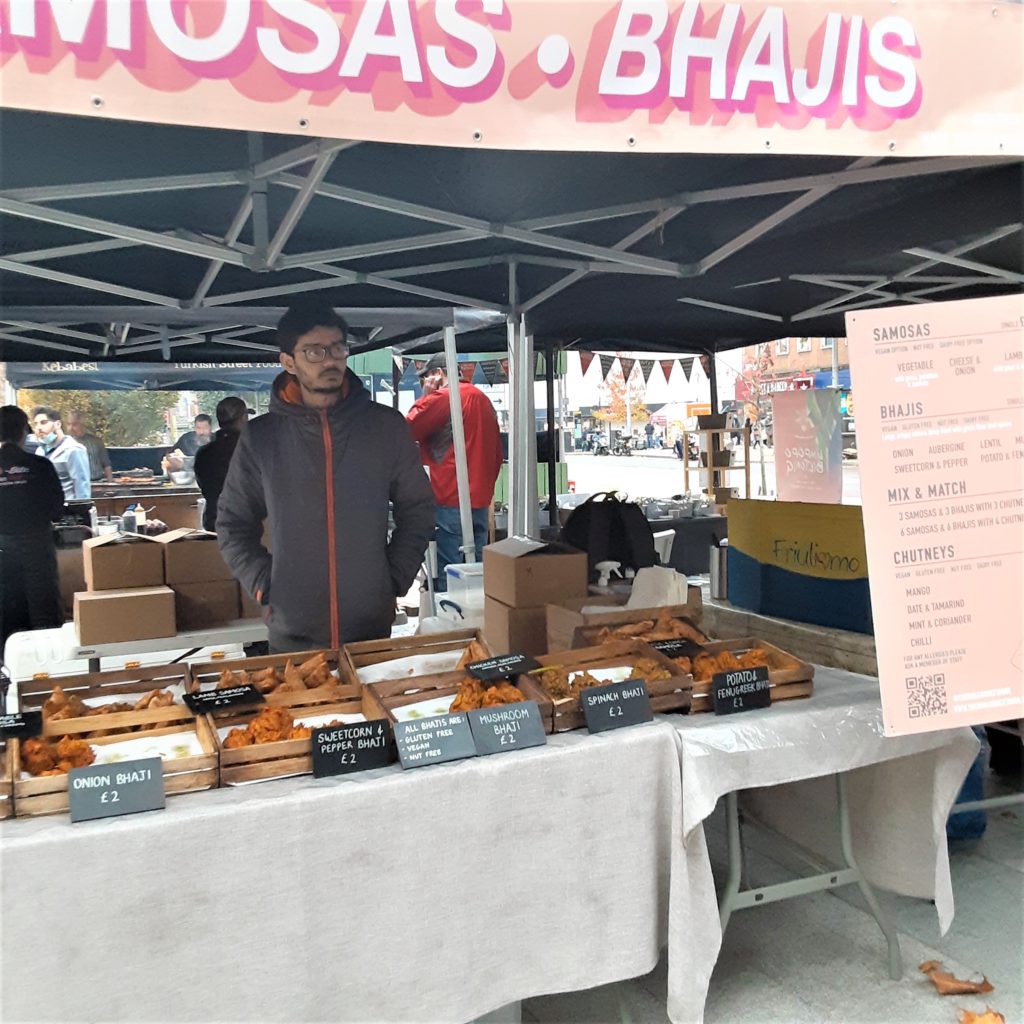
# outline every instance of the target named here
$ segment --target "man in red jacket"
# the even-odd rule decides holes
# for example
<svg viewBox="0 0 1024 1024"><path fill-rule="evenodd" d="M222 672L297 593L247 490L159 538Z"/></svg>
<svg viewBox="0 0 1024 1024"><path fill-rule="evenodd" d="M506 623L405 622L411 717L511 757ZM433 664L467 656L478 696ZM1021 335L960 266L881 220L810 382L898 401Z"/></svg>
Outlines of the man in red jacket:
<svg viewBox="0 0 1024 1024"><path fill-rule="evenodd" d="M446 590L446 566L463 562L461 525L450 412L449 388L444 354L437 354L431 358L419 373L423 395L414 404L406 417L413 436L419 444L422 462L429 470L431 484L436 504L436 539L438 551L438 591ZM488 509L493 499L494 487L503 459L503 454L497 418L490 400L477 387L461 381L458 385L462 408L475 545L477 562L482 560L482 549L487 539Z"/></svg>

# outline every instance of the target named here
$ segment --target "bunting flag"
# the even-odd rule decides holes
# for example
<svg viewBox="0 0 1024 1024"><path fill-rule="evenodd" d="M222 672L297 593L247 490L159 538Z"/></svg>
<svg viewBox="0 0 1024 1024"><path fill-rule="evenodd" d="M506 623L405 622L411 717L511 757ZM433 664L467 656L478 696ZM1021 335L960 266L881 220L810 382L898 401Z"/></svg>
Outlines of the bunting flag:
<svg viewBox="0 0 1024 1024"><path fill-rule="evenodd" d="M395 366L398 370L401 375L404 371L405 366L403 358L401 355L394 355L393 358Z"/></svg>
<svg viewBox="0 0 1024 1024"><path fill-rule="evenodd" d="M711 365L709 355L701 355L699 358L701 367L706 377L710 378L711 374Z"/></svg>
<svg viewBox="0 0 1024 1024"><path fill-rule="evenodd" d="M418 374L422 371L426 364L427 360L413 360L414 365L416 374Z"/></svg>
<svg viewBox="0 0 1024 1024"><path fill-rule="evenodd" d="M648 360L640 359L640 366L644 384L646 386L655 364L655 360Z"/></svg>
<svg viewBox="0 0 1024 1024"><path fill-rule="evenodd" d="M579 356L582 376L586 374L594 358L594 352L588 352L580 351L578 354Z"/></svg>
<svg viewBox="0 0 1024 1024"><path fill-rule="evenodd" d="M659 361L661 367L666 381L667 383L669 381L673 368L675 364L675 360L669 359L665 359Z"/></svg>
<svg viewBox="0 0 1024 1024"><path fill-rule="evenodd" d="M476 362L464 362L459 364L459 376L462 381L468 383L472 383L476 367Z"/></svg>
<svg viewBox="0 0 1024 1024"><path fill-rule="evenodd" d="M489 360L481 363L481 369L487 384L493 386L497 381L499 373L499 366L497 360Z"/></svg>
<svg viewBox="0 0 1024 1024"><path fill-rule="evenodd" d="M599 357L601 369L602 381L606 380L609 373L610 373L615 361L615 356L607 355L602 354Z"/></svg>
<svg viewBox="0 0 1024 1024"><path fill-rule="evenodd" d="M628 382L632 371L636 363L636 359L632 358L626 358L620 357L619 360L621 370L624 382Z"/></svg>
<svg viewBox="0 0 1024 1024"><path fill-rule="evenodd" d="M498 360L501 375L506 381L508 380L509 368L509 360L506 358Z"/></svg>
<svg viewBox="0 0 1024 1024"><path fill-rule="evenodd" d="M687 381L689 381L691 377L694 361L694 357L689 357L681 360L680 363Z"/></svg>

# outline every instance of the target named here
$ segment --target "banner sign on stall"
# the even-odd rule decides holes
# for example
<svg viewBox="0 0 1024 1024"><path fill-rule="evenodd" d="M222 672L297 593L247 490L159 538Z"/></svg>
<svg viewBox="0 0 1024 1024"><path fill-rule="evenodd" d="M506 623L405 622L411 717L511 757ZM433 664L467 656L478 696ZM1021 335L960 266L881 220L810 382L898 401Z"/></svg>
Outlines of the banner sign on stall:
<svg viewBox="0 0 1024 1024"><path fill-rule="evenodd" d="M467 715L462 713L431 716L420 719L395 723L394 730L400 760L403 769L442 763L474 756L477 752Z"/></svg>
<svg viewBox="0 0 1024 1024"><path fill-rule="evenodd" d="M839 392L831 389L782 391L772 396L777 495L780 501L796 501L826 504L840 504L842 500L843 472L842 467L842 423Z"/></svg>
<svg viewBox="0 0 1024 1024"><path fill-rule="evenodd" d="M287 3L256 0L179 0L175 3L107 0L0 0L4 58L0 81L3 106L78 115L383 142L508 149L742 153L871 154L882 156L1020 154L1024 148L1020 5L971 3L893 4L879 0L845 0L841 3L698 2L694 0L494 0L462 5L450 0L309 0Z"/></svg>
<svg viewBox="0 0 1024 1024"><path fill-rule="evenodd" d="M75 822L161 809L165 808L165 793L162 758L152 757L92 766L68 771L68 785L70 820Z"/></svg>
<svg viewBox="0 0 1024 1024"><path fill-rule="evenodd" d="M388 723L384 719L331 726L318 727L311 729L312 772L314 777L332 776L387 766L393 760Z"/></svg>
<svg viewBox="0 0 1024 1024"><path fill-rule="evenodd" d="M1024 295L1018 295L861 311L846 316L853 383L857 396L857 436L865 535L870 568L872 605L885 731L893 736L1024 717Z"/></svg>
<svg viewBox="0 0 1024 1024"><path fill-rule="evenodd" d="M478 755L485 755L545 745L546 741L538 705L535 701L525 701L491 708L485 708L467 712Z"/></svg>
<svg viewBox="0 0 1024 1024"><path fill-rule="evenodd" d="M636 678L601 686L589 687L581 691L579 700L588 730L593 733L649 722L653 719L653 712L645 683L642 679Z"/></svg>

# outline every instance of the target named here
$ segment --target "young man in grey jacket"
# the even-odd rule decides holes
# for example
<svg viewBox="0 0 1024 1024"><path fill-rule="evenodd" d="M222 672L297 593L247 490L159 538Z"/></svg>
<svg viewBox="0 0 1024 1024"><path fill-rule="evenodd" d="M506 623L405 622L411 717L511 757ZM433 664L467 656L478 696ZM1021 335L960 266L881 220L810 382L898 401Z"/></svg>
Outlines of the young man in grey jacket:
<svg viewBox="0 0 1024 1024"><path fill-rule="evenodd" d="M269 610L270 648L276 652L335 647L348 642L389 636L397 598L410 588L434 531L434 504L430 487L403 416L390 408L373 402L357 376L347 369L348 330L344 320L326 304L290 307L276 329L284 372L275 379L269 414L251 420L234 453L218 507L217 532L221 551L235 578ZM395 529L388 540L388 501L392 504ZM269 530L270 552L262 543L264 519Z"/></svg>

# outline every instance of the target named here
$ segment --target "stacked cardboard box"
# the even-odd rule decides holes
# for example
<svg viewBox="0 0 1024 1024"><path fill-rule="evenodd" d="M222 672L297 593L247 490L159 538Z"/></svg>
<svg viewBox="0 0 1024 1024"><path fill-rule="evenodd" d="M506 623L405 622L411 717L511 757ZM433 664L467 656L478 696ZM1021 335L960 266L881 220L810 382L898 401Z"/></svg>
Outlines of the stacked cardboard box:
<svg viewBox="0 0 1024 1024"><path fill-rule="evenodd" d="M154 538L163 546L164 580L173 591L178 630L203 629L237 620L240 616L239 589L220 553L215 534L181 528Z"/></svg>
<svg viewBox="0 0 1024 1024"><path fill-rule="evenodd" d="M176 633L174 594L164 583L164 551L154 539L135 535L109 535L84 540L83 545L83 565L86 591L74 594L74 619L80 643L84 645L126 642L172 636Z"/></svg>
<svg viewBox="0 0 1024 1024"><path fill-rule="evenodd" d="M541 542L521 537L512 537L485 547L483 552L485 601L484 616L484 635L494 653L514 652L534 656L546 653L546 605L584 597L587 592L587 555L563 544Z"/></svg>

